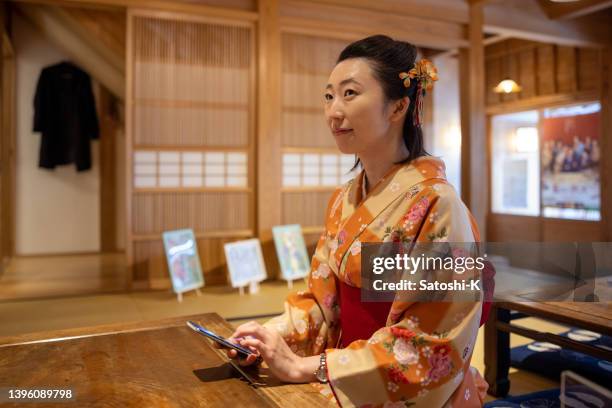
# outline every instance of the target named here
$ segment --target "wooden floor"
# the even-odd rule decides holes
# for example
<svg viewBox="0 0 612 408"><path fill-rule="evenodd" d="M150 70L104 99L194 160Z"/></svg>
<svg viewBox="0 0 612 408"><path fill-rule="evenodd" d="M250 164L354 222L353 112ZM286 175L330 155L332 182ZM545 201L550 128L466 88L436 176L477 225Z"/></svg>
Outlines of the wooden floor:
<svg viewBox="0 0 612 408"><path fill-rule="evenodd" d="M127 274L125 257L123 253L106 253L102 254L33 256L16 257L11 260L0 277L0 300L19 299L34 299L93 294L120 292L125 291Z"/></svg>
<svg viewBox="0 0 612 408"><path fill-rule="evenodd" d="M236 325L249 320L265 321L271 316L282 312L284 299L290 291L284 282L264 282L258 294L240 296L237 290L226 287L205 287L199 297L192 293L187 293L182 303L178 303L171 291L152 291L127 293L123 291L125 261L122 254L106 254L62 257L17 258L0 279L0 336L7 336L44 331L117 323L134 322L210 312L216 312ZM511 369L511 395L517 395L559 387L559 383L527 372ZM526 318L515 322L524 326L554 333L565 331L565 327L534 318ZM484 374L484 332L481 327L471 364ZM510 346L515 347L532 341L512 334ZM296 282L292 290L306 290L304 282Z"/></svg>

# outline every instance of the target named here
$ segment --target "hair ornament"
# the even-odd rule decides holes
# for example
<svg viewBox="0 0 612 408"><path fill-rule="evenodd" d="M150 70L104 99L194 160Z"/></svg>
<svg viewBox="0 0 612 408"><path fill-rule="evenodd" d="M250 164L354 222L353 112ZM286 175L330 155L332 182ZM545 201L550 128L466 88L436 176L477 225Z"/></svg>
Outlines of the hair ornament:
<svg viewBox="0 0 612 408"><path fill-rule="evenodd" d="M423 98L428 90L433 89L433 82L438 80L438 76L437 69L432 62L426 59L422 59L417 61L412 69L407 72L401 72L398 77L403 80L403 84L407 89L411 84L411 80L416 79L417 81L417 85L415 105L413 121L416 126L421 126L423 119Z"/></svg>

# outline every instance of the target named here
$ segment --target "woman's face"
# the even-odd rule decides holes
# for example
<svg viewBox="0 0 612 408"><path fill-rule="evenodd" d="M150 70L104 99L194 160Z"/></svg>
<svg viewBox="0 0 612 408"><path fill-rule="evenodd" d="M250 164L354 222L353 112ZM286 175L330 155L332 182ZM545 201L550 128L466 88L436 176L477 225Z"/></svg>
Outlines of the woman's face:
<svg viewBox="0 0 612 408"><path fill-rule="evenodd" d="M368 62L362 58L355 58L345 60L337 64L330 75L325 92L325 116L340 151L346 154L359 154L363 152L375 150L381 144L388 133L391 125L391 118L387 111L389 111L381 85L374 77Z"/></svg>

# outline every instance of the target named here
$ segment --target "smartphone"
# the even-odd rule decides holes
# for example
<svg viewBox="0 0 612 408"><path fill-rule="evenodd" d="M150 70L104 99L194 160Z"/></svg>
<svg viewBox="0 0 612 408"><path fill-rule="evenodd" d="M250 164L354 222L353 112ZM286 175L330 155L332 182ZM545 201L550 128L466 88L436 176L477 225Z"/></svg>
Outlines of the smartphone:
<svg viewBox="0 0 612 408"><path fill-rule="evenodd" d="M222 337L203 327L192 321L187 321L186 323L191 329L200 334L211 339L225 347L230 348L236 350L239 354L243 354L240 357L246 358L249 355L254 354L252 351L237 344L233 343Z"/></svg>

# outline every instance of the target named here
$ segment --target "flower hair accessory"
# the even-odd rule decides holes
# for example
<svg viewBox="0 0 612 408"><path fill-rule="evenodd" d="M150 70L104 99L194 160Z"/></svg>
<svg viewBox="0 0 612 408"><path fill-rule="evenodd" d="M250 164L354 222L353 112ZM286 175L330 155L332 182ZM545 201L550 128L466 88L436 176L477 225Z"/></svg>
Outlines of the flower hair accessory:
<svg viewBox="0 0 612 408"><path fill-rule="evenodd" d="M417 79L416 103L413 120L416 126L421 126L423 119L423 98L426 94L426 91L433 89L433 82L438 80L438 76L437 69L432 62L426 59L422 59L416 62L414 67L409 72L401 72L398 77L403 80L403 85L407 88L409 88L413 79Z"/></svg>

